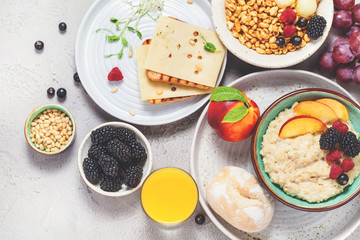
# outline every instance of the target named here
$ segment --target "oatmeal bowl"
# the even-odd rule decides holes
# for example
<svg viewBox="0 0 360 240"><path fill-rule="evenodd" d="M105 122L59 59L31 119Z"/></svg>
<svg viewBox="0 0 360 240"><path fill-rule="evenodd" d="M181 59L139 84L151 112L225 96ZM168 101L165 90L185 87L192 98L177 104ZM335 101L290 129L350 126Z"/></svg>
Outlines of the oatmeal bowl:
<svg viewBox="0 0 360 240"><path fill-rule="evenodd" d="M226 0L212 1L212 18L215 29L220 39L229 51L242 60L256 66L267 68L282 68L292 66L305 60L317 51L324 42L330 31L333 19L334 8L332 0Z"/></svg>
<svg viewBox="0 0 360 240"><path fill-rule="evenodd" d="M252 136L251 147L252 162L257 176L267 190L279 201L298 210L311 211L325 211L337 208L347 203L360 193L360 143L359 139L360 123L360 106L352 100L336 92L318 88L309 88L299 90L286 94L269 106L259 119Z"/></svg>

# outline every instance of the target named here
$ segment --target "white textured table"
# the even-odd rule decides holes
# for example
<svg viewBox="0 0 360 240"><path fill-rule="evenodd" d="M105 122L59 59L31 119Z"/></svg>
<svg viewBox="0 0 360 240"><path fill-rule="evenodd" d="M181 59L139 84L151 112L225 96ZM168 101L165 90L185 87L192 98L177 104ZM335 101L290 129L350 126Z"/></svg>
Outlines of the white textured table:
<svg viewBox="0 0 360 240"><path fill-rule="evenodd" d="M106 113L91 100L80 85L74 84L73 75L76 71L74 56L75 37L82 18L92 2L91 0L64 0L60 1L50 0L1 0L0 15L0 81L1 85L0 104L1 108L0 123L0 239L228 239L207 218L205 224L199 227L192 218L175 229L164 229L148 219L142 211L139 199L140 191L124 198L109 198L99 195L88 189L78 173L77 164L77 150L82 139L91 128L103 122L117 120ZM49 102L63 104L75 115L77 126L77 139L69 150L57 156L48 157L37 154L28 147L23 135L23 127L26 117L34 107ZM137 126L149 139L154 153L154 169L170 166L182 168L189 171L190 147L196 123L201 110L184 119L168 125L151 127ZM229 54L226 72L222 84L226 84L250 72L262 70L249 65ZM68 93L66 100L59 102L57 97L49 99L46 93L47 87L66 88ZM314 56L304 63L292 68L312 70L317 58ZM45 46L43 53L37 53L32 46L36 40L44 40ZM344 86L359 100L360 87L354 84ZM57 24L62 21L67 22L68 30L63 34L59 32ZM347 239L354 240L359 238L360 228ZM204 213L199 205L196 213Z"/></svg>

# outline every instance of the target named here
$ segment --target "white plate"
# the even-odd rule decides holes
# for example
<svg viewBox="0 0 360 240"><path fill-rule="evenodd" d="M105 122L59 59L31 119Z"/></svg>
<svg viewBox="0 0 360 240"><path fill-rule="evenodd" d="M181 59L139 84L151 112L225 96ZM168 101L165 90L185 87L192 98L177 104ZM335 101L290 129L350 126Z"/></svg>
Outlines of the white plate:
<svg viewBox="0 0 360 240"><path fill-rule="evenodd" d="M196 127L191 150L191 173L198 185L199 191L200 202L206 213L218 228L229 237L233 239L251 239L255 238L268 239L343 239L351 234L360 223L360 201L359 196L344 206L334 210L326 212L307 212L296 210L276 201L276 208L273 220L269 226L264 230L258 233L248 234L236 229L227 223L211 209L206 200L206 187L216 173L225 166L239 166L249 171L255 175L252 164L250 146L251 138L241 142L233 143L224 141L218 137L215 132L208 124L206 116L208 105L204 110L199 119ZM287 93L298 89L310 87L318 87L336 91L348 97L357 102L347 91L333 82L319 75L304 71L296 70L275 70L255 73L242 77L229 85L242 90L256 102L260 109L261 113L274 101L281 96Z"/></svg>
<svg viewBox="0 0 360 240"><path fill-rule="evenodd" d="M138 83L136 61L136 52L132 58L128 58L128 48L125 49L123 56L120 60L115 55L109 59L104 58L105 55L119 52L121 45L119 42L110 43L105 41L106 32L94 33L99 28L109 28L114 30L115 24L110 22L110 17L121 18L129 15L131 12L129 5L120 0L97 0L90 8L83 19L78 32L76 42L76 50L75 54L78 73L81 79L82 84L91 98L104 110L115 117L134 124L147 125L160 125L176 121L189 115L201 107L208 100L209 95L200 96L191 98L178 102L164 104L152 105L141 100L140 92ZM166 0L163 16L171 16L192 24L209 29L214 29L211 18L211 8L208 0L198 0L191 4L187 4L185 0ZM135 33L127 31L125 36L134 49L136 46L141 45L143 40L151 38L157 22L145 16L139 21L139 29L143 36L141 41ZM119 67L125 77L121 82L109 82L106 77L113 67ZM219 76L218 85L222 78L226 64L226 55ZM118 92L113 93L109 90L114 87L118 87ZM130 115L130 111L134 112L135 116Z"/></svg>
<svg viewBox="0 0 360 240"><path fill-rule="evenodd" d="M248 48L240 43L238 39L234 38L228 29L226 24L225 5L225 0L212 0L212 9L213 21L217 34L227 49L240 59L253 65L266 68L282 68L294 65L305 60L318 50L325 40L328 35L332 25L334 8L333 4L333 0L321 0L317 10L317 13L325 18L327 22L326 28L324 30L323 36L316 40L312 40L304 47L293 52L290 52L284 55L265 55L259 54L254 50Z"/></svg>

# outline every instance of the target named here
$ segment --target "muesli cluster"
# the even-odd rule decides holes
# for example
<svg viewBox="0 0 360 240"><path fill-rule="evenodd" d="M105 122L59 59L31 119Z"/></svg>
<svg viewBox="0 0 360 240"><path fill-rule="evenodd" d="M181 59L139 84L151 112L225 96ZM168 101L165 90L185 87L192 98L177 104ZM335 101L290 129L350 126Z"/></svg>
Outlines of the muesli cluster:
<svg viewBox="0 0 360 240"><path fill-rule="evenodd" d="M225 3L226 23L234 38L239 39L240 43L260 54L272 54L279 55L294 51L299 48L305 47L312 39L316 39L321 36L326 25L326 21L322 16L314 15L318 4L318 0L286 1L264 0L227 0ZM310 3L302 4L304 1Z"/></svg>

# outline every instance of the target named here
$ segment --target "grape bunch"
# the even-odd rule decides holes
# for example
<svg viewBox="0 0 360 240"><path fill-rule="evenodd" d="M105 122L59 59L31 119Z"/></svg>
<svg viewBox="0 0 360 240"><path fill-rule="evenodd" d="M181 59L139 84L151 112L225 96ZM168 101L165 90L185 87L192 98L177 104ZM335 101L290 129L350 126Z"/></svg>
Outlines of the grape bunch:
<svg viewBox="0 0 360 240"><path fill-rule="evenodd" d="M334 0L334 5L337 10L334 14L333 23L333 27L343 34L343 36L336 39L333 44L333 50L324 52L321 56L318 63L320 70L325 72L336 73L336 79L340 82L348 82L353 81L360 84L360 24L360 3L355 5L355 0Z"/></svg>

